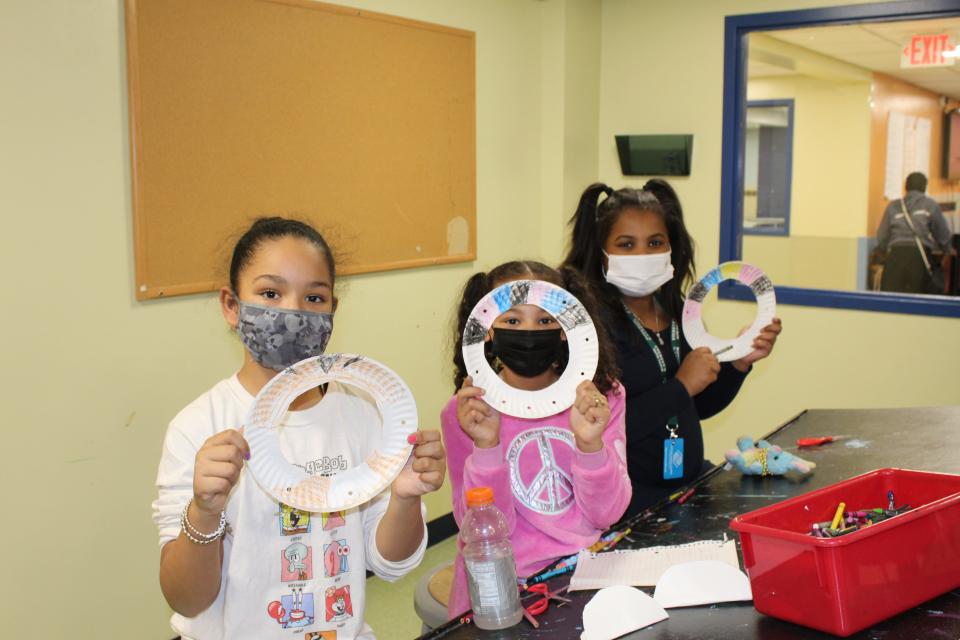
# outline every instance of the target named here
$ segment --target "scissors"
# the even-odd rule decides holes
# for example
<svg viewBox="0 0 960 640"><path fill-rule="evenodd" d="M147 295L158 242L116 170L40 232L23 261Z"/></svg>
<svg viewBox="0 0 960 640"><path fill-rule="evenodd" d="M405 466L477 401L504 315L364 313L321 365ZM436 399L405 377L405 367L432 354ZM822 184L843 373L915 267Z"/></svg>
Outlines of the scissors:
<svg viewBox="0 0 960 640"><path fill-rule="evenodd" d="M568 585L554 592L550 592L546 583L538 583L527 588L528 594L523 597L524 599L537 595L541 596L539 600L524 608L524 616L531 625L535 628L539 628L539 623L535 617L545 612L548 608L550 599L560 602L559 606L571 602L571 598L563 597L559 595L567 590Z"/></svg>

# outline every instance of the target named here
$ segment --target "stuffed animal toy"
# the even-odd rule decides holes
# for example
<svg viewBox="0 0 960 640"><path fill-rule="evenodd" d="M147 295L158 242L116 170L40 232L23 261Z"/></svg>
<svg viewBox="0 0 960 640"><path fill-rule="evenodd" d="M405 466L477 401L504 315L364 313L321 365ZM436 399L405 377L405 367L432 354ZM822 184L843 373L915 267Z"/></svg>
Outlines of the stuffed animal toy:
<svg viewBox="0 0 960 640"><path fill-rule="evenodd" d="M766 440L761 440L755 444L752 438L744 436L737 439L737 450L729 450L725 455L726 460L745 475L782 475L791 470L808 473L816 467L815 463L804 460L788 452L784 451L778 446L770 445Z"/></svg>

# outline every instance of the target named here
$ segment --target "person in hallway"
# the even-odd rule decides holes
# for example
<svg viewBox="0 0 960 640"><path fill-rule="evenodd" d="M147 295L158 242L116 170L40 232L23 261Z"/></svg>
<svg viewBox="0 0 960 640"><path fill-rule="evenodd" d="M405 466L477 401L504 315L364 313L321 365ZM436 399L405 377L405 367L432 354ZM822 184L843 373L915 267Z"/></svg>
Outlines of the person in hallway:
<svg viewBox="0 0 960 640"><path fill-rule="evenodd" d="M906 176L904 197L889 203L883 215L877 233L877 253L885 256L880 286L881 291L909 293L942 293L942 282L937 278L944 253L949 250L950 231L944 216L938 204L926 195L927 179L923 173L915 172Z"/></svg>

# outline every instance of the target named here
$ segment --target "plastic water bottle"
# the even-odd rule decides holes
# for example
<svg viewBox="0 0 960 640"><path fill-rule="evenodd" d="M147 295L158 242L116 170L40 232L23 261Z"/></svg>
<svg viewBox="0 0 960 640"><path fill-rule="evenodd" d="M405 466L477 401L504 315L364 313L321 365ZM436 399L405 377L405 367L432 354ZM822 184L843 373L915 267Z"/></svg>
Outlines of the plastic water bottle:
<svg viewBox="0 0 960 640"><path fill-rule="evenodd" d="M479 629L492 630L515 626L523 616L518 590L516 568L506 520L503 514L494 504L493 490L487 486L468 490L467 497L468 510L461 524L460 537L464 544L463 551L474 623Z"/></svg>

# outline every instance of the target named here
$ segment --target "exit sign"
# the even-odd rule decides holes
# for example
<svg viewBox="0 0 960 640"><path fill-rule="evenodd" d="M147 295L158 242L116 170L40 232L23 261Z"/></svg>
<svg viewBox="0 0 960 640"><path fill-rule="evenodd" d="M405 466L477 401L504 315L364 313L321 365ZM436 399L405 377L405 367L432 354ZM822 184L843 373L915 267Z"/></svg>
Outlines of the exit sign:
<svg viewBox="0 0 960 640"><path fill-rule="evenodd" d="M901 68L941 67L954 65L956 57L950 55L956 47L956 41L950 34L938 34L934 35L915 35L904 45L901 51ZM942 55L946 52L947 56Z"/></svg>

